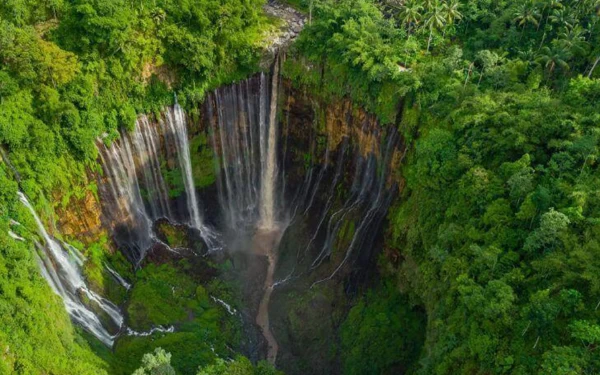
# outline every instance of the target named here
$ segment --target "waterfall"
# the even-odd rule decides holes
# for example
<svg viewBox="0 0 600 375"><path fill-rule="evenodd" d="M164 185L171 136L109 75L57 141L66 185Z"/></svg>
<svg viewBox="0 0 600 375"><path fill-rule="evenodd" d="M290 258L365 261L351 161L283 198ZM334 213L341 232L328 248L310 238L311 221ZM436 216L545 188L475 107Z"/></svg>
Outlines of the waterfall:
<svg viewBox="0 0 600 375"><path fill-rule="evenodd" d="M157 242L153 229L153 222L161 218L165 218L174 223L185 221L193 228L198 230L210 250L220 248L220 241L217 233L203 223L198 200L194 185L187 127L184 112L177 103L173 108L166 108L163 121L153 122L143 115L138 118L132 132L123 132L121 139L108 147L103 142L99 144L101 163L105 172L106 182L101 181L100 185L104 192L103 204L105 213L112 225L114 237L118 245L127 250L126 254L131 262L137 265L143 260L148 249ZM163 170L171 150L175 150L177 163L180 170L186 199L184 212L176 214L171 204L168 187L163 176Z"/></svg>
<svg viewBox="0 0 600 375"><path fill-rule="evenodd" d="M277 192L278 170L277 113L278 79L277 65L269 86L269 78L263 73L234 85L223 87L216 90L207 101L206 110L208 116L213 148L215 154L217 173L217 183L220 205L228 228L236 230L244 229L251 231L259 227L264 230L274 230L277 226L279 202Z"/></svg>
<svg viewBox="0 0 600 375"><path fill-rule="evenodd" d="M274 70L272 80L268 128L268 132L264 128L268 125L261 123L261 162L263 170L261 196L260 224L262 229L267 230L272 230L276 228L275 207L275 201L274 201L276 185L277 161L277 113L279 66L277 60L274 65ZM266 143L262 138L264 133L268 133L268 141Z"/></svg>
<svg viewBox="0 0 600 375"><path fill-rule="evenodd" d="M346 103L335 109L334 118L325 121L325 135L320 128L319 112L313 107L313 118L294 126L306 126L305 130L290 128L289 122L278 124L278 104L280 89L277 62L272 76L260 74L235 84L217 89L209 97L205 105L217 167L217 182L220 205L228 227L237 233L243 228L257 236L273 230L283 232L290 226L307 226L307 241L292 245L296 262L286 280L292 280L295 272L309 273L322 266L331 268L328 278L313 282L318 283L334 278L343 267L360 259L367 259L397 188L390 177L392 161L397 150L399 136L394 126L382 127L373 116L361 115L355 117L352 106ZM288 159L288 139L290 132L307 143L295 142L292 157ZM272 248L268 258L275 263L278 259L277 248ZM289 106L284 111L282 118L290 120ZM279 137L284 148L279 150ZM273 285L281 285L281 281L273 281ZM289 174L296 179L291 182Z"/></svg>
<svg viewBox="0 0 600 375"><path fill-rule="evenodd" d="M68 313L73 320L108 346L112 346L116 335L111 335L101 322L99 317L95 312L99 310L111 319L115 326L119 329L123 326L123 317L117 306L94 292L88 288L81 273L81 267L84 257L75 249L71 249L67 246L63 246L48 234L40 219L32 206L23 193L19 192L19 198L33 216L37 225L39 234L45 240L43 245L38 244L41 256L36 256L42 274L56 294L61 297ZM87 305L82 300L89 301ZM95 307L93 312L91 306Z"/></svg>
<svg viewBox="0 0 600 375"><path fill-rule="evenodd" d="M212 251L220 248L220 242L219 235L209 226L205 225L199 209L199 205L193 178L190 150L187 128L187 123L185 119L185 115L182 108L176 103L172 109L168 108L166 112L166 123L175 141L180 171L181 169L187 200L187 207L189 211L190 219L190 225L194 228L199 231L210 251Z"/></svg>
<svg viewBox="0 0 600 375"><path fill-rule="evenodd" d="M131 134L127 135L129 143L133 146L133 155L139 158L139 163L147 191L151 217L155 220L162 217L171 217L171 210L169 204L168 191L161 172L159 154L160 147L159 138L156 126L151 126L147 116L141 116L138 121L138 125Z"/></svg>
<svg viewBox="0 0 600 375"><path fill-rule="evenodd" d="M190 212L190 223L193 228L201 230L203 226L203 222L200 214L193 180L188 137L187 126L184 113L180 106L176 104L173 109L168 108L166 112L166 122L170 132L174 138L177 151L177 155L182 174L187 200L187 206Z"/></svg>
<svg viewBox="0 0 600 375"><path fill-rule="evenodd" d="M152 226L151 219L144 204L138 180L136 167L131 150L130 137L126 135L120 144L115 142L110 148L103 144L99 147L101 162L105 172L106 182L100 184L101 189L108 190L108 199L103 200L106 215L110 218L115 234L115 239L118 245L124 249L130 249L126 254L130 261L136 264L143 259L145 252L153 242Z"/></svg>

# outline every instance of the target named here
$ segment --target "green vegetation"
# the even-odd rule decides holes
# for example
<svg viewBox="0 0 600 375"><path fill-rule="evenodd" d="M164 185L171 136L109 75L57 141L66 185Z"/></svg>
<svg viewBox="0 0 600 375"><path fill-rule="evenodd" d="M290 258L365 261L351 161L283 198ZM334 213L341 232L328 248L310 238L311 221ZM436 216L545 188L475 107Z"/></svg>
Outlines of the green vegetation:
<svg viewBox="0 0 600 375"><path fill-rule="evenodd" d="M359 301L351 310L341 328L341 350L344 367L344 374L361 374L404 373L410 369L414 369L424 340L422 334L425 323L420 313L412 311L408 300L397 291L393 285L387 284L378 289L370 292Z"/></svg>
<svg viewBox="0 0 600 375"><path fill-rule="evenodd" d="M103 135L108 143L116 137L120 128L131 128L138 112L156 112L173 100L172 90L180 92L180 101L191 107L202 98L206 90L256 70L260 37L267 21L260 11L261 0L217 2L205 0L143 1L134 4L123 0L69 0L44 2L28 1L7 1L0 6L0 142L7 150L13 163L23 179L22 187L31 199L42 209L43 197L59 191L66 196L85 180L86 166L93 167L97 154L95 140Z"/></svg>
<svg viewBox="0 0 600 375"><path fill-rule="evenodd" d="M14 240L5 234L10 230L27 239L35 239L35 225L24 207L14 201L17 191L17 184L8 177L4 165L0 165L0 231L0 302L0 374L37 374L41 373L68 374L73 373L95 375L107 373L107 365L92 353L87 344L74 329L60 298L54 294L39 272L35 257L36 251L32 241L23 242ZM9 217L17 218L22 225L10 224Z"/></svg>
<svg viewBox="0 0 600 375"><path fill-rule="evenodd" d="M190 153L192 169L192 175L195 187L201 189L210 186L215 183L216 179L213 156L213 152L210 148L206 133L200 133L191 137L190 144ZM168 169L166 159L161 162L161 172L166 183L169 189L169 197L176 198L185 192L185 187L181 170L177 167Z"/></svg>
<svg viewBox="0 0 600 375"><path fill-rule="evenodd" d="M218 304L211 299L210 295L219 288L223 288L216 280L205 286L199 284L186 273L190 266L185 260L176 265L163 264L159 266L150 264L137 272L134 286L130 293L127 309L129 326L138 331L147 331L156 326L175 327L175 333L156 333L148 337L122 337L116 345L114 357L110 360L113 366L111 373L129 375L138 367L143 355L159 347L172 353L172 367L180 374L194 374L198 367L211 364L216 358L229 356L232 348L237 347L239 342L239 321ZM222 293L219 298L225 298Z"/></svg>
<svg viewBox="0 0 600 375"><path fill-rule="evenodd" d="M197 287L191 278L168 264L158 266L150 264L137 272L135 285L131 292L127 309L129 320L129 325L135 330L149 330L154 325L166 325L170 323L186 320L188 316L188 311L197 311L208 306L208 297L202 286Z"/></svg>
<svg viewBox="0 0 600 375"><path fill-rule="evenodd" d="M96 188L86 182L89 171L100 172L95 141L101 137L108 143L115 139L120 129L131 129L139 112L154 113L173 101L173 91L179 92L179 102L190 108L196 105L208 89L256 71L262 30L271 22L261 12L262 0L213 1L209 0L145 0L134 2L122 0L86 0L0 1L0 145L7 153L20 176L20 188L27 194L46 223L52 224L55 218L54 207L68 208L72 197L84 197L86 189ZM0 326L0 372L5 373L102 374L107 366L92 355L72 327L61 303L40 276L33 255L35 251L32 242L22 243L9 237L8 230L32 236L25 228L35 228L26 215L19 216L16 184L7 177L6 163L1 165L0 240L0 310L3 316ZM89 260L85 273L93 288L118 302L123 300L125 291L107 275L103 265L107 261L124 276L129 272L117 256L108 256L106 243L102 241L87 247L86 255ZM171 314L150 303L148 307L135 310L138 315L148 314L161 322L184 310L182 305ZM211 337L216 337L218 314L209 309L198 318L210 322ZM156 281L142 276L141 286L133 291L134 297L154 289ZM23 228L8 228L11 217L23 223ZM202 357L190 342L187 356ZM199 348L210 349L194 332ZM140 325L150 324L146 317L137 316ZM210 184L210 178L202 177L200 184ZM196 358L194 371L200 363L210 363ZM201 308L184 306L192 310Z"/></svg>
<svg viewBox="0 0 600 375"><path fill-rule="evenodd" d="M103 235L100 240L85 247L82 243L70 243L87 256L84 270L84 275L91 289L106 297L114 303L119 304L125 300L127 291L109 272L106 267L107 264L114 269L119 269L118 274L129 279L133 276L128 262L120 251L110 255L108 236Z"/></svg>
<svg viewBox="0 0 600 375"><path fill-rule="evenodd" d="M209 146L206 134L204 133L200 133L191 139L190 144L192 171L195 186L198 188L202 188L207 187L215 183L216 179L213 157L213 153Z"/></svg>
<svg viewBox="0 0 600 375"><path fill-rule="evenodd" d="M188 242L187 235L187 229L181 226L173 225L167 222L162 222L157 225L157 230L160 235L164 236L168 245L172 248L179 248L186 247Z"/></svg>
<svg viewBox="0 0 600 375"><path fill-rule="evenodd" d="M216 360L215 364L199 368L197 375L283 375L266 362L260 362L256 367L246 358L242 356L238 356L233 360L227 362L220 358ZM170 363L172 355L161 348L156 348L154 354L150 353L145 354L142 360L142 366L132 374L134 375L176 375L177 373Z"/></svg>
<svg viewBox="0 0 600 375"><path fill-rule="evenodd" d="M292 58L287 59L285 75L328 101L346 96L378 115L382 122L397 125L410 149L401 171L407 185L392 212L388 244L399 263L382 255L379 269L397 283L413 304L423 304L428 317L425 342L417 367L412 371L423 374L494 373L527 374L570 374L600 372L596 345L600 323L598 271L600 267L598 248L598 131L600 87L598 76L600 26L597 1L454 1L419 1L323 0L314 2L314 19L299 39ZM344 351L348 372L380 363L382 373L393 373L394 353L377 359ZM371 348L391 341L374 327L359 333L365 337L383 337L368 343ZM400 340L411 340L408 331Z"/></svg>
<svg viewBox="0 0 600 375"><path fill-rule="evenodd" d="M222 359L218 359L215 364L199 369L198 375L282 375L284 374L274 369L271 365L264 361L259 362L257 366L253 366L251 362L246 358L241 356L237 356L234 361L226 362Z"/></svg>
<svg viewBox="0 0 600 375"><path fill-rule="evenodd" d="M171 354L166 352L161 348L155 348L154 354L148 353L143 356L142 362L142 366L133 373L133 375L175 375L175 371L170 364L171 358Z"/></svg>
<svg viewBox="0 0 600 375"><path fill-rule="evenodd" d="M385 283L355 300L348 317L343 317L331 306L339 291L322 286L295 301L288 295L286 304L304 308L287 311L289 341L314 344L305 353L329 361L339 353L345 373L492 374L592 374L600 372L600 240L600 180L598 170L600 131L600 4L593 0L290 0L311 15L310 22L287 57L283 74L325 102L348 98L373 113L387 126L397 126L409 151L398 173L406 184L390 214L385 254L378 261ZM113 142L121 129L131 129L139 112L156 113L173 101L173 90L187 109L195 108L209 88L246 76L257 69L259 36L270 21L260 13L261 0L75 0L21 1L0 2L0 143L19 173L21 189L31 198L46 223L54 222L54 207L68 208L71 200L97 188L86 179L89 172L100 172L95 141ZM112 353L72 327L62 305L38 273L35 256L35 223L17 200L17 183L4 162L0 173L0 373L113 374L277 374L263 363L255 367L234 352L240 340L239 323L209 296L237 300L230 287L214 280L196 280L186 264L148 265L130 277L136 281L127 301L128 325L139 330L174 325L177 332L122 338ZM126 292L109 279L103 266L106 261L125 276L128 270L120 255L108 256L106 239L86 247L89 263L85 273L94 288L121 302ZM195 186L201 189L215 183L212 160L204 134L191 139ZM181 172L163 167L172 197L182 194ZM355 229L347 223L337 240L345 242ZM167 232L171 244L182 243L178 233ZM312 325L329 312L332 317L324 326ZM23 243L8 236L9 230L29 240Z"/></svg>

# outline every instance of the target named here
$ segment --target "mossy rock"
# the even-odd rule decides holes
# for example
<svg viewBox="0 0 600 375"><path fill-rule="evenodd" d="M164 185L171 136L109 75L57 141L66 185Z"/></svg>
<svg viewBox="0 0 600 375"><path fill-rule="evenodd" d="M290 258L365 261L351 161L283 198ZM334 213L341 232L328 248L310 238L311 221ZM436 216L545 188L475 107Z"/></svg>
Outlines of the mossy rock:
<svg viewBox="0 0 600 375"><path fill-rule="evenodd" d="M189 247L188 231L185 226L178 225L174 225L165 220L163 221L159 221L156 225L156 230L159 238L172 248L184 248Z"/></svg>

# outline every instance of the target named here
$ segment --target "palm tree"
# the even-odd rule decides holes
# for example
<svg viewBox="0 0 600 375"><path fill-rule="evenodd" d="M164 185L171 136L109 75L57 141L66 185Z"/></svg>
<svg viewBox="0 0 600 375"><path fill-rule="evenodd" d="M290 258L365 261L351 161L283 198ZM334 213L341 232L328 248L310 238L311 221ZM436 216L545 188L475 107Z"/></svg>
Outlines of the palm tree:
<svg viewBox="0 0 600 375"><path fill-rule="evenodd" d="M430 11L437 5L435 4L439 4L439 0L423 0L422 2L425 10L429 12Z"/></svg>
<svg viewBox="0 0 600 375"><path fill-rule="evenodd" d="M408 35L410 35L412 30L412 25L418 25L422 18L421 12L424 8L415 0L409 0L404 4L400 10L398 15L400 18L403 25L406 25Z"/></svg>
<svg viewBox="0 0 600 375"><path fill-rule="evenodd" d="M536 26L539 25L538 19L540 15L538 11L534 5L530 2L526 2L521 5L514 14L514 21L517 25L522 27L522 33L528 24L532 24Z"/></svg>
<svg viewBox="0 0 600 375"><path fill-rule="evenodd" d="M573 55L583 54L585 52L588 45L583 35L584 31L578 24L577 26L570 30L568 28L564 28L559 34L559 43L565 48Z"/></svg>
<svg viewBox="0 0 600 375"><path fill-rule="evenodd" d="M527 50L523 50L518 52L519 59L529 64L536 61L539 57L539 53L530 48Z"/></svg>
<svg viewBox="0 0 600 375"><path fill-rule="evenodd" d="M557 66L565 70L569 70L569 64L566 62L571 58L570 52L558 43L553 43L551 48L546 46L542 48L538 56L537 61L543 64L550 74L552 74Z"/></svg>
<svg viewBox="0 0 600 375"><path fill-rule="evenodd" d="M554 24L556 24L560 27L568 28L569 29L573 28L573 26L577 21L570 12L566 9L555 9L550 17L550 21Z"/></svg>
<svg viewBox="0 0 600 375"><path fill-rule="evenodd" d="M424 25L425 27L429 28L429 32L430 31L428 40L427 51L429 51L433 33L434 28L441 29L445 26L446 22L446 18L445 11L443 5L438 1L440 0L435 0L429 12L426 16L427 18Z"/></svg>
<svg viewBox="0 0 600 375"><path fill-rule="evenodd" d="M546 10L548 10L548 12L545 19L544 24L547 24L549 18L552 13L553 10L563 8L562 0L544 0L544 5L542 9L542 17ZM538 28L539 30L539 26L538 24Z"/></svg>
<svg viewBox="0 0 600 375"><path fill-rule="evenodd" d="M463 16L459 9L460 8L460 4L459 0L453 0L449 3L444 3L444 5L443 6L446 18L446 22L448 25L452 25L455 21L460 20L461 20Z"/></svg>

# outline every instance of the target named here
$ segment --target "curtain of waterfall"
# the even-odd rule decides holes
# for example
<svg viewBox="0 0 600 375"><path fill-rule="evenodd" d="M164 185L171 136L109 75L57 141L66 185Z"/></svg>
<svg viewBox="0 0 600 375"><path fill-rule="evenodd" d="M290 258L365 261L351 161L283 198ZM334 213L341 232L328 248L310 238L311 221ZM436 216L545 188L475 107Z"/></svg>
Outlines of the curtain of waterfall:
<svg viewBox="0 0 600 375"><path fill-rule="evenodd" d="M210 250L221 248L219 234L204 223L194 184L186 117L181 107L177 104L173 107L166 108L163 118L158 121L151 121L144 115L139 117L132 132L123 132L120 139L109 146L99 142L100 159L104 170L105 181L101 182L100 186L104 193L103 207L112 227L115 240L121 248L126 249L126 255L133 264L138 265L144 258L148 249L158 241L153 231L153 223L158 219L164 218L173 223L184 222L198 231ZM185 194L185 212L176 213L169 196L169 190L164 177L166 162L172 150L175 152L177 167L180 171Z"/></svg>

